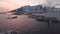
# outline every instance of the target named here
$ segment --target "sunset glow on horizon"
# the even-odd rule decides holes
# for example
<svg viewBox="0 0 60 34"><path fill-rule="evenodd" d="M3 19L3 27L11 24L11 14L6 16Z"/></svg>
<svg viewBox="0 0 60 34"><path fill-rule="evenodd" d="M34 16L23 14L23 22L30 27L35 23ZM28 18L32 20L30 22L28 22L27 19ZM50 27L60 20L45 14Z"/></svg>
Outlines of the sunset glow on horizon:
<svg viewBox="0 0 60 34"><path fill-rule="evenodd" d="M11 10L18 8L22 6L29 5L36 5L45 3L45 0L0 0L0 7L1 7Z"/></svg>
<svg viewBox="0 0 60 34"><path fill-rule="evenodd" d="M46 4L47 2L51 2L53 4L51 5L58 4L60 3L60 0L0 0L0 7L1 7L11 10L18 8L22 6L29 5L33 5Z"/></svg>

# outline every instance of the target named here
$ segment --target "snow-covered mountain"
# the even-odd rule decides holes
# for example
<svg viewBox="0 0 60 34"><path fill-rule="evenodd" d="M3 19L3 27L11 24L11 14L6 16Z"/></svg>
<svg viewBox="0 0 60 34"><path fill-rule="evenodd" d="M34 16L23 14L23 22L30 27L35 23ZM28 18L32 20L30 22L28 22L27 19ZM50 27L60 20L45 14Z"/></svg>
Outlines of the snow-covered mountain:
<svg viewBox="0 0 60 34"><path fill-rule="evenodd" d="M26 5L28 6L23 6L20 8L18 8L14 10L10 11L11 12L15 12L15 14L26 13L34 13L45 12L60 12L60 8L57 8L49 6L45 6L39 5L34 6Z"/></svg>

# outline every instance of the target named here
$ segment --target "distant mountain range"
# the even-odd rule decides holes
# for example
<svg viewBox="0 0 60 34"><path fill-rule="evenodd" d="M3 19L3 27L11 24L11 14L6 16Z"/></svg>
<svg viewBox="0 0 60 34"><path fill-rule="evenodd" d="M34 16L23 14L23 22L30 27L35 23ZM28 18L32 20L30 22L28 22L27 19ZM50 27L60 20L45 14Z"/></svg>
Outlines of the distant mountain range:
<svg viewBox="0 0 60 34"><path fill-rule="evenodd" d="M34 6L26 5L28 6L23 6L20 8L15 9L9 12L16 12L14 14L18 15L21 14L26 14L35 13L39 13L50 12L60 12L60 8L57 8L49 6L45 6L39 5Z"/></svg>
<svg viewBox="0 0 60 34"><path fill-rule="evenodd" d="M41 12L44 11L42 12L48 11L46 12L50 11L48 12L53 11L55 12L56 11L60 11L60 8L56 8L51 6L46 6L38 5L34 6L26 5L28 6L23 6L19 8L18 8L10 11L13 12L22 12L20 11L25 12Z"/></svg>

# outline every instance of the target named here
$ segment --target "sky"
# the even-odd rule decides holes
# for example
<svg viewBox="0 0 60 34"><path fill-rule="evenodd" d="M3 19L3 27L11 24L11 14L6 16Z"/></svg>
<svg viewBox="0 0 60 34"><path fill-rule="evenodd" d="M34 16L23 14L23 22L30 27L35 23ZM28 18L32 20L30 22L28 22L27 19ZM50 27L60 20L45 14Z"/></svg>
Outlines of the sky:
<svg viewBox="0 0 60 34"><path fill-rule="evenodd" d="M60 0L0 0L0 7L1 7L11 10L18 8L22 6L29 5L35 5L42 4L46 4L48 2L54 3L52 5L60 2Z"/></svg>

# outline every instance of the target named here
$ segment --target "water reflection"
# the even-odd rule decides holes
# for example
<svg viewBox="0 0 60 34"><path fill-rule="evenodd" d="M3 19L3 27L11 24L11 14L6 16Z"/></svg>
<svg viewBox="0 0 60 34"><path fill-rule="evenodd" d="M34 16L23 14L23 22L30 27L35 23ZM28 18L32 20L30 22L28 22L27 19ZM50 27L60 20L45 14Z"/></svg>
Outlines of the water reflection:
<svg viewBox="0 0 60 34"><path fill-rule="evenodd" d="M4 14L1 18L5 18L0 20L0 30L1 32L6 32L10 30L14 30L14 31L17 31L18 33L23 34L23 33L27 33L28 31L29 33L33 31L36 29L38 31L39 29L42 29L40 31L44 31L44 30L47 31L47 29L45 27L47 27L47 24L46 23L43 24L43 23L40 23L34 19L36 19L28 18L28 16L27 15L20 15L20 16L18 16L18 18L15 19L6 19L9 16L9 14ZM40 24L38 25L38 24ZM3 16L4 16L4 17ZM2 20L2 21L1 21ZM38 27L37 26L38 26ZM37 27L37 28L36 27Z"/></svg>
<svg viewBox="0 0 60 34"><path fill-rule="evenodd" d="M48 34L48 24L44 22L38 22L37 20L30 18L29 19L27 15L19 15L18 18L14 19L5 19L11 14L4 14L2 15L1 13L0 17L1 21L0 19L0 32L6 32L12 30L17 31L18 34ZM57 24L52 23L51 25L50 23L50 30L52 34L58 33L56 34L60 33L59 30L60 32L60 23L55 23Z"/></svg>

